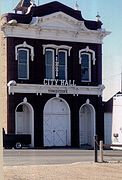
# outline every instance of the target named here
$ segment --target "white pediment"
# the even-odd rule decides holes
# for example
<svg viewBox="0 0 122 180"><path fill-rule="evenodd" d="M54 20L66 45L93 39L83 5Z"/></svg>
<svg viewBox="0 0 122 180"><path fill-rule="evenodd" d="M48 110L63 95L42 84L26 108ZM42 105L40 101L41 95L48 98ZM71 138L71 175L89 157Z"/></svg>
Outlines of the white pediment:
<svg viewBox="0 0 122 180"><path fill-rule="evenodd" d="M38 17L32 20L31 25L34 25L40 27L40 29L49 29L62 30L79 31L90 31L85 27L84 22L85 21L80 21L62 12L57 12L55 13L41 17Z"/></svg>
<svg viewBox="0 0 122 180"><path fill-rule="evenodd" d="M8 23L4 23L1 28L4 33L4 36L7 37L12 37L31 38L36 39L53 40L60 41L77 42L92 43L96 43L101 44L104 37L110 33L106 31L101 29L95 30L91 30L86 27L83 21L78 20L62 12L55 12L57 13L52 13L52 14L41 17L33 17L33 18L30 24L26 24L18 23L17 22L13 24Z"/></svg>

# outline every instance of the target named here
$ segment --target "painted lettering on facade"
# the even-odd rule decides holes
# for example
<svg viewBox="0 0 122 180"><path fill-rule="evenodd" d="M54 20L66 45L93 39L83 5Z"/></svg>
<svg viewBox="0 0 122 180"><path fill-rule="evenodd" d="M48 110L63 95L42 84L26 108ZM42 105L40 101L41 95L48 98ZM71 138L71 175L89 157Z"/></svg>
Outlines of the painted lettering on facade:
<svg viewBox="0 0 122 180"><path fill-rule="evenodd" d="M46 85L54 85L58 86L56 85L67 86L76 86L75 81L76 80L65 80L51 79L44 79L43 84Z"/></svg>

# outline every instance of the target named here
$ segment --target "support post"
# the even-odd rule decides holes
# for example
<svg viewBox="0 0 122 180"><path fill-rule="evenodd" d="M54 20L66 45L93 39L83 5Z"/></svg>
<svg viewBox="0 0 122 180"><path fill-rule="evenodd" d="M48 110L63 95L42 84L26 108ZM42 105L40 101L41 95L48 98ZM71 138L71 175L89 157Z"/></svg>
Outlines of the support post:
<svg viewBox="0 0 122 180"><path fill-rule="evenodd" d="M98 142L98 136L96 134L94 137L94 162L98 162L97 158L98 159L97 157L98 155L97 156L98 152L97 154L98 149L98 145L97 140Z"/></svg>
<svg viewBox="0 0 122 180"><path fill-rule="evenodd" d="M5 179L3 178L3 138L2 138L2 125L1 125L2 123L0 122L0 178L1 180ZM1 121L1 120L0 120Z"/></svg>
<svg viewBox="0 0 122 180"><path fill-rule="evenodd" d="M103 141L101 139L100 144L100 162L103 162Z"/></svg>

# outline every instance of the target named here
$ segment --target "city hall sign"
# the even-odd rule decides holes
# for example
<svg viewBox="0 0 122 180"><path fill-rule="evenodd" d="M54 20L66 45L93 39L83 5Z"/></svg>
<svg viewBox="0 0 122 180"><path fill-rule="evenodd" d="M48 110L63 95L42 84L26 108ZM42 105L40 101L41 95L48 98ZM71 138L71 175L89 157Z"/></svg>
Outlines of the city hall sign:
<svg viewBox="0 0 122 180"><path fill-rule="evenodd" d="M66 80L52 79L44 79L43 84L46 85L50 85L53 86L51 85L59 86L57 85L64 86L76 86L75 81L76 80Z"/></svg>

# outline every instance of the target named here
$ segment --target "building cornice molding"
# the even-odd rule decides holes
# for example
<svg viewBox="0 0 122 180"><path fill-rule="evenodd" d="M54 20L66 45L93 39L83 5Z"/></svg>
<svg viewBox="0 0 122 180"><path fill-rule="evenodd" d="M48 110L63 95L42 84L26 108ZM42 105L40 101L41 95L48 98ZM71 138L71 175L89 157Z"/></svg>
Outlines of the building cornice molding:
<svg viewBox="0 0 122 180"><path fill-rule="evenodd" d="M80 32L76 31L67 30L53 29L46 29L30 28L27 25L23 26L24 25L20 26L13 27L9 25L7 25L5 29L4 27L4 37L10 37L34 39L52 40L61 41L75 42L92 43L100 44L104 43L102 41L105 36L109 34L109 32L102 32L102 30L92 31L92 30L87 32L81 31ZM29 28L29 32L28 34L28 30Z"/></svg>
<svg viewBox="0 0 122 180"><path fill-rule="evenodd" d="M84 23L84 21L80 21L74 18L69 16L62 12L56 12L58 13L53 13L53 14L42 17L38 17L29 24L13 23L4 23L1 28L4 33L5 37L17 37L24 38L41 39L63 41L77 42L96 43L101 44L104 37L110 33L102 29L94 30L87 29Z"/></svg>

